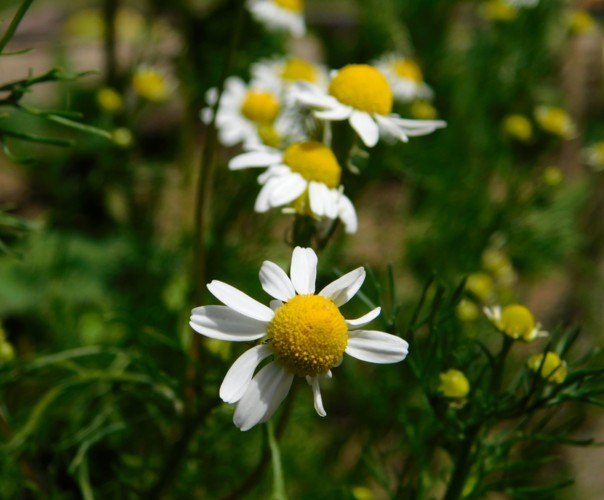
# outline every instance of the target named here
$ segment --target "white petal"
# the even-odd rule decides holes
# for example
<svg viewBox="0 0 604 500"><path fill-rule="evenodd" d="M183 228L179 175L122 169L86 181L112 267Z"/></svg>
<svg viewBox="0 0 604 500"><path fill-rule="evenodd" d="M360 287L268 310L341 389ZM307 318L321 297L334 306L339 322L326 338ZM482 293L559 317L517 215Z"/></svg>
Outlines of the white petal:
<svg viewBox="0 0 604 500"><path fill-rule="evenodd" d="M212 306L204 306L193 309L190 321L190 326L199 333L208 337L220 340L235 341L251 341L259 339L266 335L267 321L259 321L243 315L226 306L210 305Z"/></svg>
<svg viewBox="0 0 604 500"><path fill-rule="evenodd" d="M274 165L270 167L264 172L258 176L258 182L261 184L265 184L270 178L274 177L278 177L291 174L290 168L284 165L278 165Z"/></svg>
<svg viewBox="0 0 604 500"><path fill-rule="evenodd" d="M385 116L376 115L376 119L378 124L383 130L386 136L387 137L391 137L399 140L403 142L408 142L409 140L405 130L392 121L389 117Z"/></svg>
<svg viewBox="0 0 604 500"><path fill-rule="evenodd" d="M272 188L269 199L269 202L272 207L278 207L289 203L297 198L306 190L308 183L299 173L292 173L290 174L274 178L275 181Z"/></svg>
<svg viewBox="0 0 604 500"><path fill-rule="evenodd" d="M381 364L401 362L408 355L408 343L399 337L384 332L374 331L357 330L349 333L348 344L345 351L348 355L364 361Z"/></svg>
<svg viewBox="0 0 604 500"><path fill-rule="evenodd" d="M358 134L363 142L368 147L372 147L377 144L379 137L379 129L377 124L369 114L365 112L354 111L349 120L352 127Z"/></svg>
<svg viewBox="0 0 604 500"><path fill-rule="evenodd" d="M337 191L329 189L325 184L312 181L309 184L309 194L310 206L313 213L319 216L324 216L333 219L337 216L337 199L338 195Z"/></svg>
<svg viewBox="0 0 604 500"><path fill-rule="evenodd" d="M292 283L286 272L273 262L265 261L260 270L260 279L263 289L271 296L284 302L292 298L297 294Z"/></svg>
<svg viewBox="0 0 604 500"><path fill-rule="evenodd" d="M356 319L346 320L346 324L348 325L349 329L353 330L364 326L368 324L380 315L381 309L382 308L378 307L361 317Z"/></svg>
<svg viewBox="0 0 604 500"><path fill-rule="evenodd" d="M339 307L349 301L357 292L362 285L365 279L366 273L363 267L360 267L342 276L328 285L319 292L319 295L323 296L331 300Z"/></svg>
<svg viewBox="0 0 604 500"><path fill-rule="evenodd" d="M308 383L311 385L313 392L314 407L318 415L322 417L326 417L326 413L323 406L319 382L319 377L306 377Z"/></svg>
<svg viewBox="0 0 604 500"><path fill-rule="evenodd" d="M275 299L270 301L270 308L274 311L275 311L280 308L283 304L283 302Z"/></svg>
<svg viewBox="0 0 604 500"><path fill-rule="evenodd" d="M229 169L234 170L256 167L266 167L281 162L282 154L278 152L265 152L253 151L255 152L243 153L233 158L228 165Z"/></svg>
<svg viewBox="0 0 604 500"><path fill-rule="evenodd" d="M260 213L267 212L271 207L269 201L270 197L273 187L275 179L270 178L264 185L260 191L256 199L254 207L255 211Z"/></svg>
<svg viewBox="0 0 604 500"><path fill-rule="evenodd" d="M321 120L332 121L337 121L346 119L350 117L352 110L349 106L340 105L326 110L320 111L315 111L314 114L315 117Z"/></svg>
<svg viewBox="0 0 604 500"><path fill-rule="evenodd" d="M271 321L274 316L273 311L268 307L262 304L241 291L232 286L217 280L215 280L206 286L214 296L224 304L243 315L261 321Z"/></svg>
<svg viewBox="0 0 604 500"><path fill-rule="evenodd" d="M246 391L249 384L258 365L273 352L265 345L258 345L248 350L237 359L228 371L221 385L219 394L222 400L227 403L235 403L240 400Z"/></svg>
<svg viewBox="0 0 604 500"><path fill-rule="evenodd" d="M248 385L247 390L239 402L236 408L233 421L235 425L243 431L248 430L258 423L269 419L285 397L289 391L294 376L276 363L272 362L260 370Z"/></svg>
<svg viewBox="0 0 604 500"><path fill-rule="evenodd" d="M358 228L358 222L356 212L354 206L348 197L343 194L341 194L338 200L338 216L342 221L345 227L345 232L349 234L355 233Z"/></svg>
<svg viewBox="0 0 604 500"><path fill-rule="evenodd" d="M298 294L313 294L315 290L316 275L318 259L314 251L310 248L297 247L293 250L290 271L291 280Z"/></svg>

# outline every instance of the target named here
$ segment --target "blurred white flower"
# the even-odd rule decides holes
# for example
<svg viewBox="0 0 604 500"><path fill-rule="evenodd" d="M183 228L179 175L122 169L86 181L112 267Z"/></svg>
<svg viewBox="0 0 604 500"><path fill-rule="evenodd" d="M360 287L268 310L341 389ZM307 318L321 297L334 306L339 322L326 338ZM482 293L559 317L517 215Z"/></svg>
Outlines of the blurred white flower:
<svg viewBox="0 0 604 500"><path fill-rule="evenodd" d="M373 65L385 75L390 85L395 100L406 102L412 101L418 99L432 99L433 93L429 86L424 81L422 71L417 63L412 59L408 58L396 53L391 53L383 56L375 61Z"/></svg>
<svg viewBox="0 0 604 500"><path fill-rule="evenodd" d="M248 8L253 17L259 22L270 29L286 31L296 37L300 37L304 35L306 30L303 12L304 8L304 4L303 0L248 0Z"/></svg>

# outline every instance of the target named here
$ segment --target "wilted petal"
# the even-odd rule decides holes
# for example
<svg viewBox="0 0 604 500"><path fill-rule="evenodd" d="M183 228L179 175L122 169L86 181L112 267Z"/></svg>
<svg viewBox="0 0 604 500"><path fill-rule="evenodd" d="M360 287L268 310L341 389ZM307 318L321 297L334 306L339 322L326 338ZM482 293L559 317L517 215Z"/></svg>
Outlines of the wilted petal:
<svg viewBox="0 0 604 500"><path fill-rule="evenodd" d="M234 403L240 400L244 394L249 384L258 365L273 352L265 345L259 345L250 349L243 354L236 360L227 373L220 387L220 396L223 401L229 403Z"/></svg>
<svg viewBox="0 0 604 500"><path fill-rule="evenodd" d="M348 355L364 361L381 364L401 362L407 356L408 350L408 343L399 337L384 332L374 331L357 330L349 333L348 344L345 351Z"/></svg>

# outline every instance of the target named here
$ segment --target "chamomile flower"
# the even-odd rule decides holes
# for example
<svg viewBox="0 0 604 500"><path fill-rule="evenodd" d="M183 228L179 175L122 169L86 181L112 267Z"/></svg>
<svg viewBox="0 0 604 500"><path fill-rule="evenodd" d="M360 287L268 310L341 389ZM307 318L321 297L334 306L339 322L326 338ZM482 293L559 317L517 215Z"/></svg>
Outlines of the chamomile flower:
<svg viewBox="0 0 604 500"><path fill-rule="evenodd" d="M514 339L521 339L527 342L531 342L539 338L548 336L548 332L541 329L541 324L536 322L531 312L526 306L516 304L506 306L502 309L500 306L486 307L484 309L485 314L497 329L503 333Z"/></svg>
<svg viewBox="0 0 604 500"><path fill-rule="evenodd" d="M318 258L312 249L297 247L293 250L289 277L278 265L268 261L263 262L259 275L263 290L274 298L269 308L228 284L214 280L207 286L211 293L224 304L198 307L192 310L190 326L199 333L213 339L243 342L263 341L239 357L226 374L219 391L221 399L228 403L237 403L234 415L234 424L243 431L268 420L288 393L295 376L305 377L312 388L315 409L320 416L325 416L319 384L321 380L332 376L331 369L341 363L344 353L361 360L379 364L401 362L408 353L408 343L399 337L379 331L367 330L363 328L380 314L379 306L360 318L346 320L338 309L355 295L365 279L365 270L361 267L339 278L315 294L315 284ZM256 373L258 366L269 357L273 359Z"/></svg>
<svg viewBox="0 0 604 500"><path fill-rule="evenodd" d="M230 77L226 79L224 91L217 112L216 121L220 142L226 146L231 146L241 143L249 147L260 144L280 142L280 134L276 127L277 122L281 109L281 102L275 93L260 87L248 86L239 77ZM210 106L214 105L218 97L218 90L214 88L208 91L206 98ZM212 108L203 108L201 115L203 121L208 124L212 118Z"/></svg>
<svg viewBox="0 0 604 500"><path fill-rule="evenodd" d="M374 62L374 66L385 75L392 90L394 99L404 102L409 102L418 99L432 99L433 92L424 81L422 72L418 64L414 60L395 53L389 53Z"/></svg>
<svg viewBox="0 0 604 500"><path fill-rule="evenodd" d="M539 2L539 0L505 0L506 3L513 6L518 7L525 7L532 8L537 6Z"/></svg>
<svg viewBox="0 0 604 500"><path fill-rule="evenodd" d="M306 30L303 12L304 8L304 0L248 0L248 8L253 17L260 23L271 29L278 31L285 31L296 37L300 37L304 35Z"/></svg>
<svg viewBox="0 0 604 500"><path fill-rule="evenodd" d="M535 372L539 372L542 377L548 381L558 383L562 383L566 379L567 373L567 363L560 358L558 354L552 351L549 351L544 354L543 353L533 355L528 359L527 364L530 369Z"/></svg>
<svg viewBox="0 0 604 500"><path fill-rule="evenodd" d="M582 155L586 164L588 165L596 171L604 170L604 140L593 143L582 151Z"/></svg>
<svg viewBox="0 0 604 500"><path fill-rule="evenodd" d="M543 130L566 139L572 139L576 134L576 128L574 123L568 113L562 108L554 106L537 106L534 112L536 121Z"/></svg>
<svg viewBox="0 0 604 500"><path fill-rule="evenodd" d="M287 98L294 83L299 82L305 82L323 87L326 87L328 79L327 72L323 66L312 63L302 58L292 57L288 56L262 60L257 62L252 65L251 70L252 80L265 88L274 89L280 94L284 94Z"/></svg>
<svg viewBox="0 0 604 500"><path fill-rule="evenodd" d="M331 149L321 143L314 141L306 141L292 144L284 151L268 148L259 148L235 157L229 162L229 168L233 170L256 167L267 167L267 169L259 178L262 187L255 204L255 211L266 212L271 208L291 205L295 212L319 218L334 219L338 218L343 222L346 233L354 233L357 229L357 218L353 203L342 193L343 189L340 185L341 168Z"/></svg>
<svg viewBox="0 0 604 500"><path fill-rule="evenodd" d="M317 87L299 83L296 92L296 99L304 105L319 109L314 111L314 116L319 119L329 121L347 120L366 146L371 147L376 145L381 135L389 138L407 142L409 137L429 134L435 130L445 126L445 122L438 120L420 120L404 119L392 113L393 93L385 76L377 69L369 65L360 64L346 66L333 74L327 92Z"/></svg>
<svg viewBox="0 0 604 500"><path fill-rule="evenodd" d="M165 101L169 97L173 90L174 85L164 73L156 68L149 66L140 66L134 73L132 77L132 85L134 89L139 95L152 102L160 102Z"/></svg>

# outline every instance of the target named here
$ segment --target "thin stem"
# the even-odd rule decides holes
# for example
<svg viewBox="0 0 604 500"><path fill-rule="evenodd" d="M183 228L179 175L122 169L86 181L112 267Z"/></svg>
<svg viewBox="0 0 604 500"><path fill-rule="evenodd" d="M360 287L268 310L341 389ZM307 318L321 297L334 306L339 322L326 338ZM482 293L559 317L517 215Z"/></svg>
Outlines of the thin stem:
<svg viewBox="0 0 604 500"><path fill-rule="evenodd" d="M285 485L282 464L279 446L275 435L273 422L269 420L266 425L269 447L270 449L273 467L273 500L287 500L287 496L285 490Z"/></svg>
<svg viewBox="0 0 604 500"><path fill-rule="evenodd" d="M9 26L7 30L0 40L0 55L1 55L5 47L12 37L17 29L25 14L33 2L35 0L24 0L17 11Z"/></svg>
<svg viewBox="0 0 604 500"><path fill-rule="evenodd" d="M464 440L463 440L458 454L455 458L455 466L445 495L443 500L456 500L462 497L463 489L472 465L471 454L472 456L472 447L480 429L480 425L475 425L468 428Z"/></svg>

